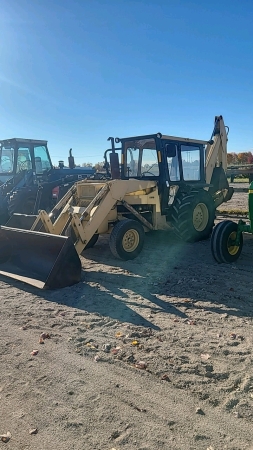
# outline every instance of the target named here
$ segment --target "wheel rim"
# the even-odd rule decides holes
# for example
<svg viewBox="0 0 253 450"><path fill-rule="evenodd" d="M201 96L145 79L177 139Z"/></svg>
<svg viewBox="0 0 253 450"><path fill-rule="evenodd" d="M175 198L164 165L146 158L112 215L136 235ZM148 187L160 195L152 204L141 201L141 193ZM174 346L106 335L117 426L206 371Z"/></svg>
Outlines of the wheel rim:
<svg viewBox="0 0 253 450"><path fill-rule="evenodd" d="M136 230L132 229L129 229L124 235L123 237L122 244L124 251L129 252L133 252L138 247L140 239L139 238L139 234Z"/></svg>
<svg viewBox="0 0 253 450"><path fill-rule="evenodd" d="M200 232L204 230L207 227L209 218L209 211L205 203L200 203L194 208L193 215L193 225L195 229L195 230Z"/></svg>
<svg viewBox="0 0 253 450"><path fill-rule="evenodd" d="M238 252L240 247L237 245L235 245L236 237L237 233L235 231L231 233L228 238L227 247L229 254L232 256L236 255Z"/></svg>

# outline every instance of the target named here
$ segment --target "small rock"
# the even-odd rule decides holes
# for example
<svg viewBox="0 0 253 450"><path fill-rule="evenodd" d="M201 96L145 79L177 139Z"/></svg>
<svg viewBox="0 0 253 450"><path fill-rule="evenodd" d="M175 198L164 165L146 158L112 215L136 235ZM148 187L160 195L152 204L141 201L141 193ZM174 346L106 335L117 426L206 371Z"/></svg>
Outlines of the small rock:
<svg viewBox="0 0 253 450"><path fill-rule="evenodd" d="M167 374L163 374L161 377L161 381L162 380L170 381L170 379L168 375Z"/></svg>
<svg viewBox="0 0 253 450"><path fill-rule="evenodd" d="M192 320L190 320L189 323L189 325L195 325L198 323L196 321Z"/></svg>
<svg viewBox="0 0 253 450"><path fill-rule="evenodd" d="M121 331L119 331L115 333L115 337L117 338L121 338L125 336L124 335Z"/></svg>
<svg viewBox="0 0 253 450"><path fill-rule="evenodd" d="M112 349L111 348L111 352L113 355L117 355L121 349L120 347L116 347Z"/></svg>
<svg viewBox="0 0 253 450"><path fill-rule="evenodd" d="M201 359L204 360L208 360L210 357L211 356L207 353L208 354L201 354Z"/></svg>
<svg viewBox="0 0 253 450"><path fill-rule="evenodd" d="M6 434L0 435L1 439L2 442L6 443L10 440L11 436L11 433L8 431Z"/></svg>
<svg viewBox="0 0 253 450"><path fill-rule="evenodd" d="M136 368L145 370L147 368L147 364L143 361L140 361L136 362L135 366Z"/></svg>
<svg viewBox="0 0 253 450"><path fill-rule="evenodd" d="M32 435L34 435L38 433L38 429L36 428L29 430L29 434Z"/></svg>
<svg viewBox="0 0 253 450"><path fill-rule="evenodd" d="M32 356L36 356L38 354L38 350L33 350L31 353Z"/></svg>
<svg viewBox="0 0 253 450"><path fill-rule="evenodd" d="M120 435L119 431L114 431L111 435L111 439L117 439Z"/></svg>
<svg viewBox="0 0 253 450"><path fill-rule="evenodd" d="M102 349L105 353L109 353L111 349L111 345L108 343L104 344L103 343Z"/></svg>
<svg viewBox="0 0 253 450"><path fill-rule="evenodd" d="M49 333L45 333L43 332L40 336L41 339L45 340L46 339L50 339L50 334Z"/></svg>
<svg viewBox="0 0 253 450"><path fill-rule="evenodd" d="M130 363L134 363L135 359L133 354L130 355L126 357L126 361Z"/></svg>
<svg viewBox="0 0 253 450"><path fill-rule="evenodd" d="M203 415L205 415L204 411L199 407L197 408L196 409L196 414Z"/></svg>
<svg viewBox="0 0 253 450"><path fill-rule="evenodd" d="M233 414L234 414L236 418L242 418L241 414L237 411L234 411Z"/></svg>

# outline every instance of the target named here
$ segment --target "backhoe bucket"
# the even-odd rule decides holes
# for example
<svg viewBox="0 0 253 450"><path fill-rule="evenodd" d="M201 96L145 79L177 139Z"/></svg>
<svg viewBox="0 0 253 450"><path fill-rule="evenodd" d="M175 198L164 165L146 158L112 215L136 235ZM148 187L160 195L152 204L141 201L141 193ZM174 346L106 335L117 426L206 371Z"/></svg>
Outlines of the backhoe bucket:
<svg viewBox="0 0 253 450"><path fill-rule="evenodd" d="M32 285L42 289L56 289L70 286L79 282L81 278L81 261L70 238L68 237L18 229L0 226L0 274Z"/></svg>

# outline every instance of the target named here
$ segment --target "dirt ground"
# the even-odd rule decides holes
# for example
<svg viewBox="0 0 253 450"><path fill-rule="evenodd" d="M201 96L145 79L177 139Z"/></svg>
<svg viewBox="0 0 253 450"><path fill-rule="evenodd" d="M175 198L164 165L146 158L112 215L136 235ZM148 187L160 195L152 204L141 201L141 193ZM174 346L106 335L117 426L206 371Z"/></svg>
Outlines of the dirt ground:
<svg viewBox="0 0 253 450"><path fill-rule="evenodd" d="M121 450L150 450L171 449L190 450L253 449L253 357L252 348L253 236L246 237L242 254L238 262L231 265L218 265L212 258L209 241L187 244L177 241L172 233L147 233L143 252L135 261L116 261L110 254L107 237L100 237L95 247L86 251L83 260L83 281L76 286L57 291L40 291L20 283L1 278L0 367L0 435L10 432L10 440L5 443L0 441L0 447L16 450L43 450L50 448L57 450ZM237 192L230 203L229 208L247 207L247 192ZM31 355L32 350L38 350L37 354Z"/></svg>

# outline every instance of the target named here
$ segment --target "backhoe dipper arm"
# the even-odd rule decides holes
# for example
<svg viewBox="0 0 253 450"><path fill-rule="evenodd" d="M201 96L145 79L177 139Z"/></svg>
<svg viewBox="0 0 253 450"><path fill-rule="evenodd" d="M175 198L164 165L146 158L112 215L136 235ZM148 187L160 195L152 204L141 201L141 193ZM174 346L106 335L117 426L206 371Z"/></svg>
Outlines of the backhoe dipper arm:
<svg viewBox="0 0 253 450"><path fill-rule="evenodd" d="M228 128L224 126L223 116L215 116L215 124L213 133L211 139L208 143L206 149L206 183L210 184L214 168L217 167L222 167L226 172L227 166L227 142Z"/></svg>

